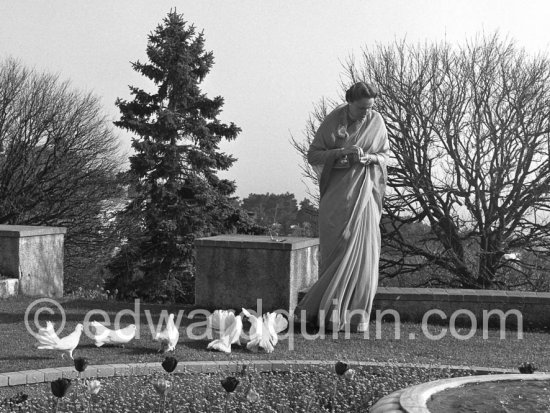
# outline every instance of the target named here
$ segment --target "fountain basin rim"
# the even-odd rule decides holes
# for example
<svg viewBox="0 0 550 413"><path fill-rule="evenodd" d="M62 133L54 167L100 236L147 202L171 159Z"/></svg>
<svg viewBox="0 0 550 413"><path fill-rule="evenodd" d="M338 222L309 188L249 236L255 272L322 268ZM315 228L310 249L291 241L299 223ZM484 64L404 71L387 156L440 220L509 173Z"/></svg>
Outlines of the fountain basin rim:
<svg viewBox="0 0 550 413"><path fill-rule="evenodd" d="M467 384L481 383L495 381L539 380L550 380L550 373L535 373L533 374L504 374L484 375L461 377L437 380L410 387L404 390L399 397L399 401L403 410L408 413L431 413L427 407L427 403L433 395L447 389L454 388Z"/></svg>

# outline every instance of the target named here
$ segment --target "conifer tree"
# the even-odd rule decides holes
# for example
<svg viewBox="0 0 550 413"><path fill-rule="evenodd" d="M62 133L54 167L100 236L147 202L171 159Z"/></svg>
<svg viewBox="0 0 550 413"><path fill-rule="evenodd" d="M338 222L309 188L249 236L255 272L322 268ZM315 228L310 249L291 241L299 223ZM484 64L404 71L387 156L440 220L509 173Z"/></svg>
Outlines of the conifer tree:
<svg viewBox="0 0 550 413"><path fill-rule="evenodd" d="M134 135L132 145L136 153L130 157L129 178L136 192L125 212L126 219L139 224L139 229L129 236L128 242L111 264L114 279L110 287L118 289L120 296L164 300L192 301L193 267L193 242L196 237L240 230L250 223L240 209L236 200L231 197L235 190L234 182L219 178L215 173L229 168L235 160L233 156L221 152L218 147L222 139L233 140L241 130L234 123L224 124L217 119L224 102L222 97L208 98L198 87L212 67L214 60L213 53L204 51L204 33L197 33L195 27L185 22L182 15L172 10L149 36L146 50L148 61L132 63L133 69L153 82L156 90L151 93L136 87L129 87L134 100L129 101L118 99L116 103L121 113L117 126L126 129Z"/></svg>

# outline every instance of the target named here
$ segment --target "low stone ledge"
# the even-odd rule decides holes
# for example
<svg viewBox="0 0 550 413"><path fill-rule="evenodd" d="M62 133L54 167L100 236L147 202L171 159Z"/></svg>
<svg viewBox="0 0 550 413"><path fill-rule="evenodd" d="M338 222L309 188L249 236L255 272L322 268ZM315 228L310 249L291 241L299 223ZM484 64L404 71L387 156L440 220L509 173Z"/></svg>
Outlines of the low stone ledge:
<svg viewBox="0 0 550 413"><path fill-rule="evenodd" d="M198 373L202 372L203 364L204 363L198 362L187 362L183 363L179 362L174 372L175 373L194 373L194 372Z"/></svg>
<svg viewBox="0 0 550 413"><path fill-rule="evenodd" d="M114 375L117 376L128 376L133 374L133 371L130 365L126 364L110 364L110 365L114 370Z"/></svg>
<svg viewBox="0 0 550 413"><path fill-rule="evenodd" d="M271 367L272 371L276 371L287 372L292 370L292 365L293 367L296 363L294 361L288 360L274 360Z"/></svg>
<svg viewBox="0 0 550 413"><path fill-rule="evenodd" d="M91 365L87 367L86 370L80 373L80 377L83 378L94 378L98 377L98 368L102 367L101 366L95 365ZM78 375L77 373L77 377L78 379Z"/></svg>
<svg viewBox="0 0 550 413"><path fill-rule="evenodd" d="M147 367L145 363L130 363L129 366L132 372L132 375L140 376L143 375L148 375L150 372L148 367Z"/></svg>
<svg viewBox="0 0 550 413"><path fill-rule="evenodd" d="M375 319L377 311L395 310L399 315L401 321L420 323L427 312L435 309L443 311L447 318L440 320L436 314L428 322L448 322L452 314L457 311L462 311L459 321L468 321L467 311L471 311L475 316L479 326L483 326L484 311L495 313L488 319L490 328L499 326L498 312L506 313L515 310L521 312L523 326L531 328L541 328L550 326L550 293L544 292L529 292L494 290L445 289L427 288L419 288L379 287L373 303L372 319ZM519 323L516 317L507 317L506 322L508 327L515 328ZM301 291L299 295L300 300L306 291Z"/></svg>
<svg viewBox="0 0 550 413"><path fill-rule="evenodd" d="M239 365L237 362L233 361L218 361L218 366L220 371L225 371L229 374L236 374L242 371L242 365Z"/></svg>
<svg viewBox="0 0 550 413"><path fill-rule="evenodd" d="M44 382L53 381L59 378L62 378L62 372L63 371L58 368L48 368L44 369L40 369L39 371L43 373L43 378Z"/></svg>
<svg viewBox="0 0 550 413"><path fill-rule="evenodd" d="M261 372L265 372L272 371L272 365L271 361L265 360L251 360L246 364L248 364L250 369Z"/></svg>
<svg viewBox="0 0 550 413"><path fill-rule="evenodd" d="M336 361L332 360L242 360L238 361L227 360L223 361L180 361L174 374L181 374L198 372L235 374L241 371L243 367L259 372L265 372L278 371L282 372L295 371L333 371ZM76 379L79 373L72 367L59 367L36 370L27 370L14 372L0 373L0 387L14 386L50 382L60 378ZM137 375L146 375L164 371L160 363L132 363L128 364L117 364L91 365L81 374L81 378L104 378ZM472 371L478 374L505 374L516 373L516 369L508 369L472 366L462 366L404 363L355 361L347 361L351 367L401 367L435 369L445 369L455 371Z"/></svg>
<svg viewBox="0 0 550 413"><path fill-rule="evenodd" d="M45 376L43 372L39 370L27 370L23 371L18 372L25 375L26 375L26 383L29 384L41 383L44 382L44 378Z"/></svg>
<svg viewBox="0 0 550 413"><path fill-rule="evenodd" d="M74 379L78 378L78 372L73 368L75 367L59 367L58 369L60 370L62 374L61 378Z"/></svg>
<svg viewBox="0 0 550 413"><path fill-rule="evenodd" d="M205 361L207 362L203 362L202 372L211 373L219 372L220 370L220 364L216 362L212 361Z"/></svg>
<svg viewBox="0 0 550 413"><path fill-rule="evenodd" d="M21 385L27 384L27 378L26 374L19 372L15 372L11 373L7 373L6 375L8 379L8 383L6 383L10 386Z"/></svg>
<svg viewBox="0 0 550 413"><path fill-rule="evenodd" d="M328 369L334 369L334 365L335 363L334 361L312 360L305 360L302 365L306 371L325 371ZM350 362L349 364L355 364Z"/></svg>
<svg viewBox="0 0 550 413"><path fill-rule="evenodd" d="M163 372L164 370L161 364L162 363L154 362L147 362L149 363L144 363L143 365L148 372L148 373L145 374L150 374L154 373Z"/></svg>
<svg viewBox="0 0 550 413"><path fill-rule="evenodd" d="M425 300L440 301L446 297L450 300L455 301L490 302L539 303L546 303L550 302L550 292L530 292L499 290L485 290L437 288L412 288L390 287L378 287L375 299L385 299L402 300L421 301Z"/></svg>
<svg viewBox="0 0 550 413"><path fill-rule="evenodd" d="M110 377L115 376L115 367L112 365L109 364L105 365L98 365L94 366L96 369L96 376L99 377Z"/></svg>

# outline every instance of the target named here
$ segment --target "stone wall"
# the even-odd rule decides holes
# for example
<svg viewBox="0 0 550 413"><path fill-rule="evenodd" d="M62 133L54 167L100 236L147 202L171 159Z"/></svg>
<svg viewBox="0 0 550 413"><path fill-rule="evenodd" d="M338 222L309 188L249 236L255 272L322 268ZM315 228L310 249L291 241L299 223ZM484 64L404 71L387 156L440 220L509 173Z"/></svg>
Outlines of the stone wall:
<svg viewBox="0 0 550 413"><path fill-rule="evenodd" d="M262 299L262 312L284 309L292 313L298 301L318 277L318 239L289 237L283 242L273 242L270 237L254 236L224 235L195 240L197 253L196 305L205 309L233 309L239 312L241 307L256 309L256 299ZM379 287L373 303L372 319L376 320L377 315L386 314L383 319L392 322L396 319L401 322L421 323L424 319L430 324L454 324L458 326L467 326L474 322L480 329L486 324L490 327L499 327L503 319L507 328L515 328L521 323L523 328L550 328L550 293L541 293L513 291L422 288Z"/></svg>
<svg viewBox="0 0 550 413"><path fill-rule="evenodd" d="M448 325L452 322L458 326L470 326L473 320L478 328L483 328L485 320L488 327L500 328L501 319L504 319L506 328L514 329L521 323L523 328L528 329L532 328L545 329L550 328L550 293L494 290L419 288L379 287L374 300L370 319L391 322L397 321L404 322L421 323L426 316L427 324L435 324ZM298 299L302 298L306 290L299 292ZM520 315L521 321L516 316Z"/></svg>
<svg viewBox="0 0 550 413"><path fill-rule="evenodd" d="M56 227L0 225L0 273L3 277L18 279L18 292L23 295L32 296L63 297L63 265L65 228Z"/></svg>
<svg viewBox="0 0 550 413"><path fill-rule="evenodd" d="M453 316L457 324L469 325L472 315L478 327L482 327L485 319L490 327L500 327L499 310L506 314L509 310L521 315L523 328L550 328L550 293L494 290L447 289L427 288L411 288L379 287L373 305L373 318L376 311L394 310L398 313L401 321L420 323L429 310L440 310L441 314L433 312L427 321L432 324L448 324ZM511 312L506 318L506 326L512 328L516 327L519 319ZM389 315L388 320L393 319Z"/></svg>

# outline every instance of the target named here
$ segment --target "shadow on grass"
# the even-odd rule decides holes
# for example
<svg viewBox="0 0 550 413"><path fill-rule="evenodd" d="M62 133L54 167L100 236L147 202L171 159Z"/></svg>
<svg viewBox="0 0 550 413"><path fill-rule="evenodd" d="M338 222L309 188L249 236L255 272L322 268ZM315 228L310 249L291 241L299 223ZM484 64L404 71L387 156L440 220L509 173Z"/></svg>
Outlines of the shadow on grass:
<svg viewBox="0 0 550 413"><path fill-rule="evenodd" d="M154 354L162 355L163 353L158 351L158 347L153 348L149 346L150 347L142 346L132 346L134 347L130 347L123 349L128 353L134 355L156 355ZM168 355L171 353L165 353Z"/></svg>
<svg viewBox="0 0 550 413"><path fill-rule="evenodd" d="M4 312L0 313L0 324L4 324L19 323L24 321L24 313L19 314L15 313L7 313Z"/></svg>
<svg viewBox="0 0 550 413"><path fill-rule="evenodd" d="M87 343L83 344L79 344L78 347L80 349L95 349L100 348L99 346L98 348L95 344L91 343ZM114 347L116 346L110 346L108 347L108 345L105 345L101 348L105 348Z"/></svg>
<svg viewBox="0 0 550 413"><path fill-rule="evenodd" d="M234 357L245 356L245 358L249 358L251 355L258 354L248 350L244 341L240 346L234 343L231 347L231 353L229 354L216 350L212 349L208 349L207 347L211 340L188 340L190 341L181 342L177 345L184 347L192 352L197 352L202 353L203 358L209 359L211 358L215 360L218 359L226 359L226 357L233 355Z"/></svg>
<svg viewBox="0 0 550 413"><path fill-rule="evenodd" d="M192 319L187 318L188 314L197 307L190 305L145 303L141 301L131 302L108 300L96 300L77 298L59 298L58 302L64 314L66 323L83 323L86 317L90 321L98 321L109 325L116 320L124 324L139 324L145 327L151 321L156 325L170 313L174 313L180 322L179 327L184 328L191 323L199 321L200 317ZM0 300L0 325L24 323L26 310L30 310L28 317L30 321L36 316L37 310L41 311L38 318L39 323L45 325L46 320L58 325L62 320L60 309L55 304L44 302L32 304L41 298L22 297L16 299L8 300Z"/></svg>
<svg viewBox="0 0 550 413"><path fill-rule="evenodd" d="M305 323L298 322L294 322L292 325L293 330L291 331L295 334L300 335L305 332L306 334L313 335L319 333L320 329L317 325L316 327L313 323L308 322L304 324ZM284 332L285 333L289 332L288 331L288 327Z"/></svg>
<svg viewBox="0 0 550 413"><path fill-rule="evenodd" d="M20 314L4 313L0 313L0 324L15 324L24 323L25 319L24 312ZM46 321L50 321L54 323L60 323L62 320L60 313L54 314L43 313L45 314L40 314L38 318L39 322L45 326ZM73 322L75 323L82 322L84 317L77 314L65 314L65 322ZM34 311L29 314L29 320L32 322L34 319L35 315Z"/></svg>
<svg viewBox="0 0 550 413"><path fill-rule="evenodd" d="M183 342L179 342L178 345L179 346L185 347L192 350L201 350L210 351L208 350L207 350L207 346L210 341L206 340L187 340Z"/></svg>
<svg viewBox="0 0 550 413"><path fill-rule="evenodd" d="M197 306L180 304L165 304L147 303L142 300L136 299L136 301L97 300L81 299L73 299L71 300L60 302L65 309L88 311L92 309L101 309L108 312L111 311L132 310L130 311L138 310L141 312L148 310L153 314L161 313L163 310L171 313L177 313L183 310L186 314L195 309Z"/></svg>
<svg viewBox="0 0 550 413"><path fill-rule="evenodd" d="M0 313L0 324L16 324L25 322L24 310L21 314L11 313ZM50 321L54 323L59 323L63 320L61 314L57 313L51 314L44 312L38 316L38 321L45 326L46 321ZM65 321L71 323L82 323L84 320L85 314L65 313ZM28 317L31 322L33 321L36 313L34 312L30 312ZM96 319L99 321L103 321L102 317L91 317L89 321ZM122 317L121 321L125 321L127 317ZM130 317L130 321L132 320Z"/></svg>
<svg viewBox="0 0 550 413"><path fill-rule="evenodd" d="M0 361L22 361L43 360L62 360L60 356L56 357L54 355L50 356L39 356L23 355L19 355L17 356L2 356L0 357Z"/></svg>

